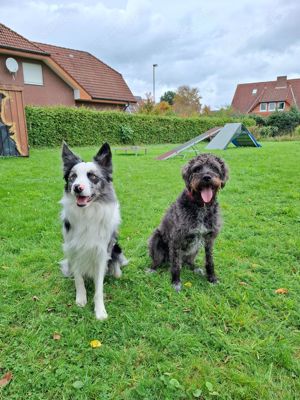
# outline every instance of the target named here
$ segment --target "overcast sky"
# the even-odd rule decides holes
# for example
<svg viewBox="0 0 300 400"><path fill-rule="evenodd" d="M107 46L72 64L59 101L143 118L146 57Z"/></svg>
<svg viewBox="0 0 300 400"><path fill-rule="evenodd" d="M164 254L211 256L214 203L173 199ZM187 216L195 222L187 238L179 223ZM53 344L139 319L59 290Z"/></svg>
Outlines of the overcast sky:
<svg viewBox="0 0 300 400"><path fill-rule="evenodd" d="M222 0L76 0L47 1L43 0L0 0L0 21L28 39L71 48L88 51L117 70L122 74L134 95L144 96L148 92L152 92L152 65L157 63L156 74L156 100L167 90L176 90L181 84L199 88L203 103L215 109L230 104L237 84L255 81L275 80L278 75L286 75L290 78L300 77L300 0L240 0L236 1Z"/></svg>

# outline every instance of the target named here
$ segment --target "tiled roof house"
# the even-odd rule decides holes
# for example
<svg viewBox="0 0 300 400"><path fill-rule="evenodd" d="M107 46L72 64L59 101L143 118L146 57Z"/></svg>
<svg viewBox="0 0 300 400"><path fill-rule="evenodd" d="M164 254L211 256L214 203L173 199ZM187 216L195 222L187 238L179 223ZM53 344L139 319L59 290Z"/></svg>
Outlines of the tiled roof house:
<svg viewBox="0 0 300 400"><path fill-rule="evenodd" d="M300 79L287 79L287 76L279 76L276 81L262 82L238 84L232 101L232 107L237 111L244 114L256 114L266 116L275 111L288 111L293 106L300 107Z"/></svg>
<svg viewBox="0 0 300 400"><path fill-rule="evenodd" d="M24 101L25 104L40 105L56 105L79 106L83 105L99 109L112 108L125 109L128 105L136 102L134 97L121 74L106 64L87 52L34 42L28 40L4 25L0 23L0 87L18 86L22 88ZM18 66L17 73L11 73L6 65L8 58L13 58Z"/></svg>

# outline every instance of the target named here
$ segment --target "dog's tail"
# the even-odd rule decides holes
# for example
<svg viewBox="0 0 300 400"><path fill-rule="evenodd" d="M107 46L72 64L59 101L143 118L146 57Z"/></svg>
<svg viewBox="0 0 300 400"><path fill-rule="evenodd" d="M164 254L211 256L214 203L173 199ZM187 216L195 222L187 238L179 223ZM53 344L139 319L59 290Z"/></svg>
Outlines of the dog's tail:
<svg viewBox="0 0 300 400"><path fill-rule="evenodd" d="M111 253L111 258L108 262L108 274L113 276L117 278L120 278L122 274L121 267L122 267L126 266L129 262L124 255L120 246L117 242L113 245Z"/></svg>

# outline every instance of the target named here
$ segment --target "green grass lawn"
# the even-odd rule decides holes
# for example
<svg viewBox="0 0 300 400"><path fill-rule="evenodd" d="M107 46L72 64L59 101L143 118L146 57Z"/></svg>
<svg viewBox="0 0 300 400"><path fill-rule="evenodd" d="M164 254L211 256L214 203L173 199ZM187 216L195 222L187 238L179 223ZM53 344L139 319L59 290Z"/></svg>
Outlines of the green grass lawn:
<svg viewBox="0 0 300 400"><path fill-rule="evenodd" d="M130 263L119 281L109 277L105 282L106 308L110 318L104 322L96 321L93 309L93 285L88 285L88 304L83 310L75 305L74 281L63 278L57 264L62 257L59 201L63 190L61 171L60 149L32 149L28 159L0 159L0 195L1 201L0 242L0 378L9 370L13 373L13 380L0 391L0 399L36 400L47 399L146 399L150 400L181 399L286 399L300 399L300 330L299 313L300 209L299 205L300 159L300 142L267 143L260 149L244 148L215 152L224 158L230 167L230 180L219 197L224 221L224 225L215 245L215 262L220 284L214 286L184 268L181 281L193 284L177 293L171 288L169 273L165 270L149 276L143 272L150 262L147 251L147 239L167 208L183 188L180 170L186 160L179 158L161 162L153 158L173 146L153 146L148 148L148 154L137 156L114 154L115 186L121 205L123 223L120 232L120 242ZM73 149L89 160L98 148ZM92 349L89 342L96 338L102 342L101 348ZM277 288L287 288L289 293L281 295L274 293ZM54 331L62 335L60 340L53 340ZM202 251L197 262L202 265Z"/></svg>

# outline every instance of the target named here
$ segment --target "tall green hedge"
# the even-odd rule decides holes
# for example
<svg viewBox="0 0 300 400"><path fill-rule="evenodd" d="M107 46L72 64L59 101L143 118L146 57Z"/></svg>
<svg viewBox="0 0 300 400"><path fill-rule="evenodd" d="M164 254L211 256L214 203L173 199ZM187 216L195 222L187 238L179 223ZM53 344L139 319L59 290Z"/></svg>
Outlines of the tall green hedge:
<svg viewBox="0 0 300 400"><path fill-rule="evenodd" d="M178 143L184 142L216 126L221 126L228 122L237 122L237 119L231 118L221 118L205 117L193 118L163 117L147 115L137 115L120 112L101 112L83 108L51 107L40 107L26 106L26 114L29 138L30 145L37 147L43 146L48 147L59 146L63 140L67 141L69 145L75 146L88 145L98 145L103 142L107 141L112 144L128 143L133 144ZM252 118L243 118L241 122L245 123L247 126L256 124ZM124 132L131 133L125 135Z"/></svg>

